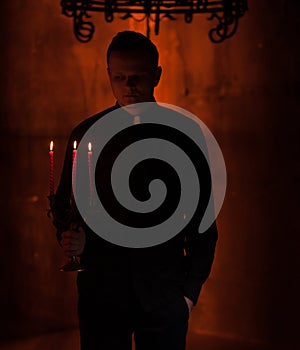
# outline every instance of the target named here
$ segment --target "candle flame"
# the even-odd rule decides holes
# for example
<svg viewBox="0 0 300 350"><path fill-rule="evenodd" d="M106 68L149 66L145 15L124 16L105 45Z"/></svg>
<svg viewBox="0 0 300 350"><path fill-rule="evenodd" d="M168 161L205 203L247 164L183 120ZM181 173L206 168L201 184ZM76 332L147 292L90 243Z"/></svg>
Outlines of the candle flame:
<svg viewBox="0 0 300 350"><path fill-rule="evenodd" d="M50 143L50 151L53 151L53 145L54 145L52 140Z"/></svg>
<svg viewBox="0 0 300 350"><path fill-rule="evenodd" d="M88 150L90 153L92 149L92 145L90 141L88 144Z"/></svg>
<svg viewBox="0 0 300 350"><path fill-rule="evenodd" d="M73 146L74 150L76 150L77 146L77 141L74 141Z"/></svg>

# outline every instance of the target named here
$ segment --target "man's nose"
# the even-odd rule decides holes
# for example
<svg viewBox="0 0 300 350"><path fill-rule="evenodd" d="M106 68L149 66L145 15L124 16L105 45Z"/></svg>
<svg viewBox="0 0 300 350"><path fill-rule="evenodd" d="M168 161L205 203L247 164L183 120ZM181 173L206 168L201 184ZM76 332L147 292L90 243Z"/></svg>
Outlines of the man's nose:
<svg viewBox="0 0 300 350"><path fill-rule="evenodd" d="M135 77L128 76L126 80L126 86L131 87L135 86L136 85L136 81Z"/></svg>

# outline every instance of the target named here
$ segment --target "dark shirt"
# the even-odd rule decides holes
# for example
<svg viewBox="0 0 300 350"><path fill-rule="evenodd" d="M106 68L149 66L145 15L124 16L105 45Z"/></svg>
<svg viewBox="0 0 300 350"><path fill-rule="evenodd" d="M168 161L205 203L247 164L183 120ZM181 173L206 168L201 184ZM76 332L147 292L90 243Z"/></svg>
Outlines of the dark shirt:
<svg viewBox="0 0 300 350"><path fill-rule="evenodd" d="M199 219L195 218L188 223L184 230L168 241L156 246L145 248L129 248L116 245L105 240L91 230L77 212L77 219L81 222L86 235L86 242L84 250L80 258L82 263L86 266L88 271L98 271L102 277L105 276L109 279L116 279L120 276L126 276L135 285L139 286L144 285L140 292L148 295L150 286L174 284L180 287L184 295L193 301L194 305L196 305L202 285L210 275L218 233L215 221L208 230L202 234L198 234ZM57 229L57 240L61 241L61 233L70 228L69 213L71 209L72 187L72 162L73 140L79 142L88 129L98 120L110 112L118 108L118 103L116 105L86 119L73 129L68 142L64 163L59 185L55 195L52 211L54 216L53 223Z"/></svg>

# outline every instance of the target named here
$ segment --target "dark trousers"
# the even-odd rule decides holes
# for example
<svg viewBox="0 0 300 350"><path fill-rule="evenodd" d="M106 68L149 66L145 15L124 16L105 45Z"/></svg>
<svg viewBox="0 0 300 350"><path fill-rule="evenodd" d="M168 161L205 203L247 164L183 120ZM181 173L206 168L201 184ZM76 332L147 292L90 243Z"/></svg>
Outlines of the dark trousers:
<svg viewBox="0 0 300 350"><path fill-rule="evenodd" d="M136 292L127 286L119 285L119 288L111 290L105 287L98 289L99 293L95 294L95 290L91 293L79 293L78 310L80 328L81 346L81 350L132 350L132 333L134 336L136 350L185 350L186 336L188 328L189 311L183 296L180 290L170 290L170 293L165 291L162 296L156 297L156 300L149 300L149 305L143 305Z"/></svg>

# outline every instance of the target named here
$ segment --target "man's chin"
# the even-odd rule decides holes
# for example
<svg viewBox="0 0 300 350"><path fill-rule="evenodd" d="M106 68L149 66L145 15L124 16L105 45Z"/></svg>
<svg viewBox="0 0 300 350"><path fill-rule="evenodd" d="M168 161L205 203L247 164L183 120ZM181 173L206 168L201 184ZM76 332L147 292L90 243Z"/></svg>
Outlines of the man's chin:
<svg viewBox="0 0 300 350"><path fill-rule="evenodd" d="M132 96L128 97L124 97L122 102L124 106L132 104L134 104L138 103L143 102L141 98L138 96Z"/></svg>

